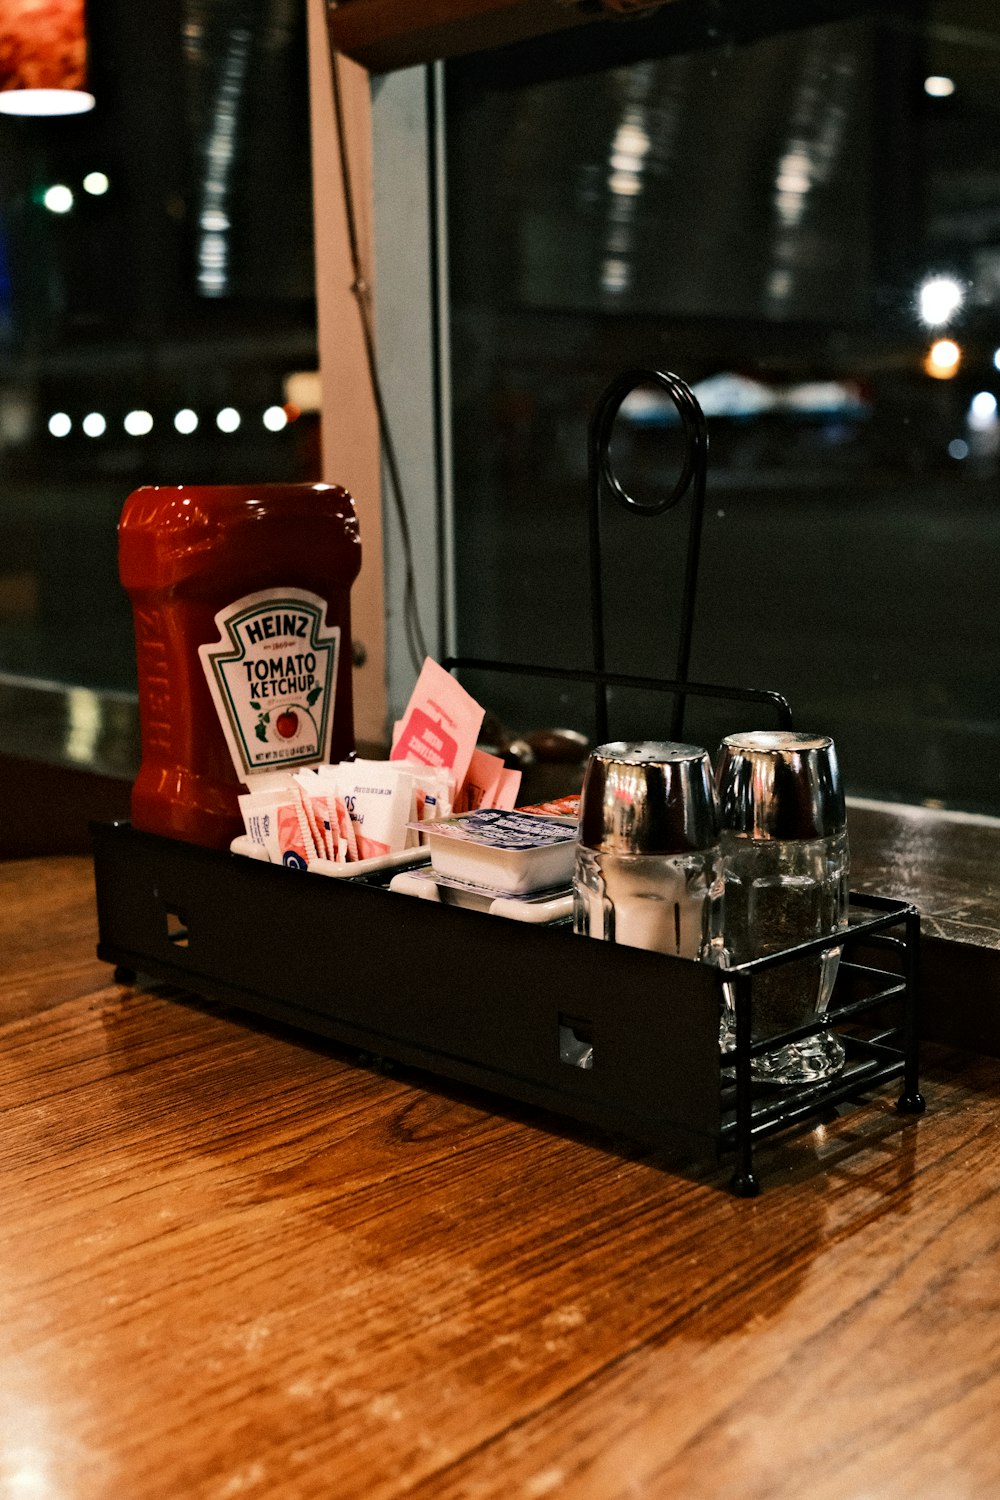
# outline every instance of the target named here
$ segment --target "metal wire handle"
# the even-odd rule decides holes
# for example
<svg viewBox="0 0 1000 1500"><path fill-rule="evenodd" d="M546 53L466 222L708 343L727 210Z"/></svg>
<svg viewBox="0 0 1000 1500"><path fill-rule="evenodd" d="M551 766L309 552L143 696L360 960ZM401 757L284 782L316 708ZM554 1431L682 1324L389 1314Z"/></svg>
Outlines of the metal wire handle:
<svg viewBox="0 0 1000 1500"><path fill-rule="evenodd" d="M606 671L602 554L600 518L602 490L605 485L617 503L629 512L644 517L656 517L675 507L693 486L676 663L674 679L684 684L688 675L706 485L708 438L706 421L699 402L685 382L671 372L640 368L623 371L606 389L593 411L588 432L590 583L594 670L600 674ZM666 391L680 416L686 438L683 465L672 491L650 505L638 502L624 489L614 471L610 453L611 434L618 414L627 396L642 385L656 385ZM608 738L607 682L597 688L595 706L598 741ZM683 738L685 695L676 695L669 734L677 741Z"/></svg>
<svg viewBox="0 0 1000 1500"><path fill-rule="evenodd" d="M765 703L775 710L781 728L793 728L792 712L785 698L775 691L696 683L687 678L706 480L708 438L704 415L691 389L675 375L656 370L634 369L621 373L599 399L589 424L588 445L591 596L595 664L592 670L570 669L457 656L445 658L443 664L448 671L477 670L595 685L597 743L608 739L608 687L674 693L674 708L670 731L673 738L682 739L685 697L690 695L731 701ZM660 515L678 504L692 485L694 490L689 530L677 672L673 680L609 672L605 664L600 527L600 507L603 485L607 485L618 504L644 517ZM686 434L685 457L678 480L670 494L651 505L640 504L625 492L613 470L609 452L611 434L618 412L628 394L642 384L656 384L667 391L680 415Z"/></svg>

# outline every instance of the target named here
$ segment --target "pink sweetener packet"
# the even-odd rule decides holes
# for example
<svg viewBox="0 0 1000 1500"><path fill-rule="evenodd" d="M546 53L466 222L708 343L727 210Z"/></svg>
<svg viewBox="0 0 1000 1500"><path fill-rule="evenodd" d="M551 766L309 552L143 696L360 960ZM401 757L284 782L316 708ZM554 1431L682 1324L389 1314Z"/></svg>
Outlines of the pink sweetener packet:
<svg viewBox="0 0 1000 1500"><path fill-rule="evenodd" d="M420 843L419 836L412 825L423 820L425 804L425 795L423 789L418 786L416 780L411 779L410 808L407 831L407 847L415 847Z"/></svg>
<svg viewBox="0 0 1000 1500"><path fill-rule="evenodd" d="M505 767L502 758L477 748L472 753L467 772L455 800L455 813L472 812L481 807L495 807L495 795L498 790Z"/></svg>
<svg viewBox="0 0 1000 1500"><path fill-rule="evenodd" d="M317 852L306 822L300 800L294 797L288 801L279 803L277 808L278 840L282 864L289 868L306 869L317 857Z"/></svg>
<svg viewBox="0 0 1000 1500"><path fill-rule="evenodd" d="M402 719L390 753L390 761L408 761L433 768L444 767L450 771L457 786L461 786L475 750L485 711L446 670L428 656L424 663Z"/></svg>
<svg viewBox="0 0 1000 1500"><path fill-rule="evenodd" d="M322 794L316 799L322 824L328 859L334 863L342 863L346 858L346 845L341 838L336 810L327 795Z"/></svg>
<svg viewBox="0 0 1000 1500"><path fill-rule="evenodd" d="M522 772L517 769L504 768L494 794L492 806L499 809L514 810L522 778Z"/></svg>
<svg viewBox="0 0 1000 1500"><path fill-rule="evenodd" d="M334 864L358 859L357 842L352 823L339 791L338 769L337 765L324 765L315 769L317 792L312 800L322 823L329 858Z"/></svg>
<svg viewBox="0 0 1000 1500"><path fill-rule="evenodd" d="M423 798L423 804L420 816L422 820L434 820L451 816L453 809L456 788L450 772L443 768L414 767L418 788Z"/></svg>
<svg viewBox="0 0 1000 1500"><path fill-rule="evenodd" d="M426 821L434 821L451 815L454 796L454 788L449 773L443 769L424 768L408 763L396 763L403 765L413 773L413 783L407 841L407 847L415 847L423 843L423 837L416 825Z"/></svg>
<svg viewBox="0 0 1000 1500"><path fill-rule="evenodd" d="M325 764L317 767L317 781L329 809L331 833L331 847L336 840L336 862L355 861L359 858L355 831L341 793L340 766L336 764Z"/></svg>
<svg viewBox="0 0 1000 1500"><path fill-rule="evenodd" d="M335 857L331 854L328 840L329 822L328 810L324 809L325 800L320 794L316 771L307 769L293 774L292 781L300 801L318 857L329 859Z"/></svg>
<svg viewBox="0 0 1000 1500"><path fill-rule="evenodd" d="M317 851L310 832L297 789L288 787L248 793L238 798L247 833L251 840L265 849L270 861L305 870L317 856Z"/></svg>
<svg viewBox="0 0 1000 1500"><path fill-rule="evenodd" d="M342 862L355 862L360 858L355 830L343 798L337 793L332 798L332 810L337 821L338 845Z"/></svg>
<svg viewBox="0 0 1000 1500"><path fill-rule="evenodd" d="M322 796L322 806L324 810L326 832L331 861L335 863L345 863L351 857L350 850L353 840L347 836L350 829L350 820L342 803L335 792L325 792Z"/></svg>

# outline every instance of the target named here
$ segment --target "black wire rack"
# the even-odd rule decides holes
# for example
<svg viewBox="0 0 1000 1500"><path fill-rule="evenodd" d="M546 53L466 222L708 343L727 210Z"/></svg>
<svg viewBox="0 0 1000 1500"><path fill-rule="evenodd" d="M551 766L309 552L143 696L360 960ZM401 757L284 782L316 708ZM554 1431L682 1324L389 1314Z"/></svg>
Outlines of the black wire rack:
<svg viewBox="0 0 1000 1500"><path fill-rule="evenodd" d="M93 826L100 956L127 981L140 974L359 1049L653 1145L683 1149L700 1158L734 1152L733 1190L744 1196L758 1191L753 1152L760 1139L900 1077L900 1110L921 1112L918 1073L917 912L906 903L875 896L852 896L848 931L730 969L577 937L568 924L545 929L471 910L441 906L387 890L388 875L331 880L137 831L124 823ZM828 1013L807 1028L753 1041L753 979L759 972L833 947L845 949ZM826 1028L836 1028L848 1053L844 1073L826 1082L778 1090L752 1081L752 1058L761 1052ZM722 986L734 987L737 1022L736 1050L725 1059L719 1049Z"/></svg>
<svg viewBox="0 0 1000 1500"><path fill-rule="evenodd" d="M145 975L373 1054L651 1144L736 1159L730 1185L742 1197L760 1190L753 1151L763 1137L811 1119L900 1079L899 1111L919 1115L919 914L912 905L886 896L851 894L847 929L731 968L580 938L566 922L547 929L388 891L389 874L330 880L152 835L121 823L93 825L100 956L124 979ZM597 739L607 739L610 689L638 689L673 695L671 734L681 740L688 697L758 703L790 729L792 712L780 692L691 681L688 676L707 461L707 436L700 406L684 382L664 371L637 369L619 375L599 401L589 428L589 529L594 668L577 670L453 656L445 666L592 684ZM605 660L600 508L605 489L624 508L648 517L662 515L691 494L681 625L674 677L660 678L609 671ZM637 505L615 477L608 450L613 423L628 393L643 383L664 389L680 415L687 441L684 465L672 492L652 505ZM754 978L763 972L835 949L842 952L830 1006L806 1026L763 1037L754 1035ZM835 1030L845 1047L846 1065L834 1079L780 1088L754 1080L754 1057L825 1030ZM720 1051L720 1018L726 996L736 1017L732 1053Z"/></svg>

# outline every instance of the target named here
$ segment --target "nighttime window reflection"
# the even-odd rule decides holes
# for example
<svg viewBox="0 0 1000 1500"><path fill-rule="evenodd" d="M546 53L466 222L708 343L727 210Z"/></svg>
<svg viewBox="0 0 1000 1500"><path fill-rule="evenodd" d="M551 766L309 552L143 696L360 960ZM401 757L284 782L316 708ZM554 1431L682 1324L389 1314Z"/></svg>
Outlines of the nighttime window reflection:
<svg viewBox="0 0 1000 1500"><path fill-rule="evenodd" d="M619 369L646 362L677 372L696 389L710 422L711 469L691 675L706 681L775 688L789 696L799 725L835 735L851 793L1000 812L1000 645L995 604L1000 545L996 516L1000 416L1000 18L991 0L937 0L914 6L809 6L816 23L742 36L718 21L745 8L675 3L645 25L660 54L626 61L542 45L449 66L448 122L459 642L468 654L588 665L585 432L588 408ZM677 621L684 529L605 512L610 667L670 675ZM672 485L680 450L673 410L651 391L628 401L614 435L614 461L633 492L653 495ZM519 729L556 721L587 730L587 694L509 691L491 678L488 690ZM619 697L618 730L664 735L662 705ZM688 729L696 739L747 727L744 709L693 708ZM614 47L630 28L604 29Z"/></svg>
<svg viewBox="0 0 1000 1500"><path fill-rule="evenodd" d="M135 687L130 609L117 581L116 525L125 497L139 483L317 479L316 355L305 8L291 0L112 0L89 8L90 86L97 102L90 114L55 120L0 116L0 678L27 677L121 691Z"/></svg>

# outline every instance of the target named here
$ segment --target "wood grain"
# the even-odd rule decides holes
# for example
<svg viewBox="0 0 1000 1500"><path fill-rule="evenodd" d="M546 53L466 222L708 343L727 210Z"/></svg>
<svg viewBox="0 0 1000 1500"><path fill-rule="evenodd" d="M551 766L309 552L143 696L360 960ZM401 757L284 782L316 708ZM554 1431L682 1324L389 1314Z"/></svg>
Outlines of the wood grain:
<svg viewBox="0 0 1000 1500"><path fill-rule="evenodd" d="M0 1023L84 994L107 983L110 970L96 959L96 926L92 862L88 856L0 861Z"/></svg>
<svg viewBox="0 0 1000 1500"><path fill-rule="evenodd" d="M733 1200L715 1176L580 1133L554 1134L542 1117L455 1089L440 1092L273 1029L255 1029L214 1008L116 984L85 952L94 935L89 871L82 860L28 862L1 887L4 945L16 931L18 947L0 987L0 1097L4 1110L4 1212L0 1221L0 1495L228 1500L232 1497L459 1500L766 1497L770 1500L995 1496L1000 1490L1000 1221L996 1193L1000 1065L958 1053L936 1054L923 1119L902 1121L885 1097L760 1152L767 1187L759 1201Z"/></svg>

